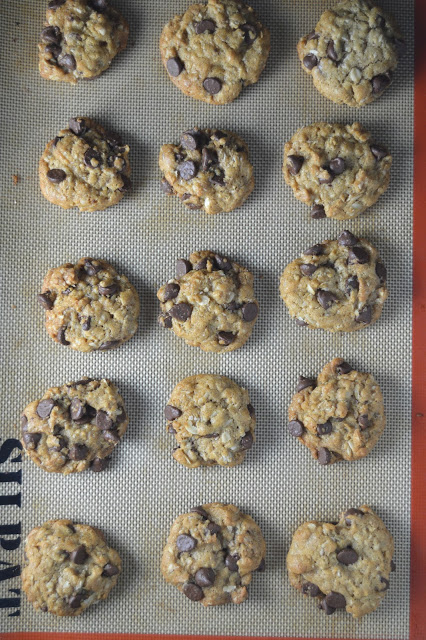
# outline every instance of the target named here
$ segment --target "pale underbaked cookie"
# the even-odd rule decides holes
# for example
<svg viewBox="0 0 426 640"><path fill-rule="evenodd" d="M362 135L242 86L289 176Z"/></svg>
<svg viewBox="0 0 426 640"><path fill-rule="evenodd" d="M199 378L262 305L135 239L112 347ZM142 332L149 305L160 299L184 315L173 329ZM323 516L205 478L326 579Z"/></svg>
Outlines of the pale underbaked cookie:
<svg viewBox="0 0 426 640"><path fill-rule="evenodd" d="M107 467L108 458L125 433L129 422L122 398L114 384L105 379L97 380L84 377L80 380L48 389L41 399L35 400L25 408L21 415L21 440L24 448L30 459L45 471L66 474L83 471L89 468L96 472L102 471Z"/></svg>
<svg viewBox="0 0 426 640"><path fill-rule="evenodd" d="M249 152L246 143L238 136L232 132L213 129L193 129L183 133L179 145L166 144L161 147L159 161L160 168L163 173L162 188L167 195L177 195L189 209L202 209L209 214L228 212L242 205L254 188L253 168L249 160Z"/></svg>
<svg viewBox="0 0 426 640"><path fill-rule="evenodd" d="M124 275L119 275L113 267L104 260L89 258L81 258L76 264L68 263L49 270L43 281L42 292L38 296L39 303L46 312L45 324L48 333L54 341L80 351L109 350L117 347L132 337L137 330L139 311L139 297L135 288Z"/></svg>
<svg viewBox="0 0 426 640"><path fill-rule="evenodd" d="M317 379L300 377L299 382L288 411L290 433L308 448L321 465L328 465L343 459L350 461L365 457L377 443L385 427L385 417L383 399L380 387L371 374L356 371L341 358L335 358L324 367Z"/></svg>
<svg viewBox="0 0 426 640"><path fill-rule="evenodd" d="M237 0L208 0L207 4L194 4L182 15L174 17L163 29L160 40L160 50L163 63L172 81L184 94L211 104L223 104L231 102L239 95L243 87L256 83L266 64L270 49L270 33L260 22L252 8Z"/></svg>
<svg viewBox="0 0 426 640"><path fill-rule="evenodd" d="M299 41L297 51L304 70L312 76L315 87L326 97L339 104L343 103L355 107L360 107L377 99L391 83L393 70L397 67L399 55L404 51L404 42L395 21L380 8L367 0L344 0L322 14L314 30Z"/></svg>
<svg viewBox="0 0 426 640"><path fill-rule="evenodd" d="M393 539L383 522L368 506L364 505L357 509L352 508L341 514L339 522L334 523L310 521L303 524L295 531L287 557L287 568L291 584L305 595L314 598L326 615L333 614L336 609L344 609L354 617L359 618L377 609L389 587L390 572L394 570L392 558L394 551Z"/></svg>
<svg viewBox="0 0 426 640"><path fill-rule="evenodd" d="M179 259L176 264L176 277L160 288L157 293L162 313L159 318L160 325L166 328L170 328L189 345L199 347L205 351L224 352L231 351L243 346L250 336L258 315L258 305L253 288L253 275L243 267L227 258L209 251L198 251L191 254L189 260Z"/></svg>
<svg viewBox="0 0 426 640"><path fill-rule="evenodd" d="M343 231L337 240L328 240L313 246L303 252L302 256L287 265L281 277L280 286L280 293L292 317L296 319L297 324L315 329L320 328L333 332L340 331L349 332L361 329L372 324L379 318L388 295L386 284L387 271L376 248L365 239L358 239L348 231Z"/></svg>
<svg viewBox="0 0 426 640"><path fill-rule="evenodd" d="M236 507L230 504L212 503L193 508L190 512L179 516L173 523L162 557L161 570L166 581L174 585L192 601L199 601L205 606L212 606L230 603L241 604L248 596L247 587L251 581L253 571L263 571L265 567L266 546L261 530L251 517L243 513Z"/></svg>
<svg viewBox="0 0 426 640"><path fill-rule="evenodd" d="M392 157L385 147L371 142L371 135L357 122L351 125L332 124L320 122L298 130L284 148L283 174L286 182L292 189L296 198L311 207L311 216L315 219L329 217L342 220L356 217L376 202L389 186Z"/></svg>
<svg viewBox="0 0 426 640"><path fill-rule="evenodd" d="M69 120L69 128L63 130L52 140L47 145L41 157L39 165L39 178L41 191L47 200L64 208L78 207L80 211L99 211L118 203L131 186L130 178L129 147L123 144L119 135L105 130L101 125L88 118L77 117Z"/></svg>
<svg viewBox="0 0 426 640"><path fill-rule="evenodd" d="M184 466L193 468L218 464L227 467L233 467L243 462L247 451L254 444L255 413L247 391L225 376L200 374L183 379L174 389L164 411L165 418L168 422L168 432L175 435L177 446L172 456Z"/></svg>
<svg viewBox="0 0 426 640"><path fill-rule="evenodd" d="M118 11L111 7L107 0L51 0L48 4L45 25L40 35L39 50L39 70L42 77L50 80L63 81L75 84L80 79L94 79L109 67L114 57L127 46L129 30L128 24Z"/></svg>
<svg viewBox="0 0 426 640"><path fill-rule="evenodd" d="M107 544L101 531L88 525L76 524L68 519L48 521L32 530L27 537L25 549L27 562L22 572L22 585L28 599L35 609L60 616L77 616L91 605L106 598L111 590L116 585L121 569L121 560L119 554Z"/></svg>

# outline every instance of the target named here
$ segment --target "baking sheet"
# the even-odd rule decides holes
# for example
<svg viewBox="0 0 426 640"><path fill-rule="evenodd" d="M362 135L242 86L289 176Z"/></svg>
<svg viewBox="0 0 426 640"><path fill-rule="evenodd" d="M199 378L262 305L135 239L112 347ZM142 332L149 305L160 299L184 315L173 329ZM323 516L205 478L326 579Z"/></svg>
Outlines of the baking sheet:
<svg viewBox="0 0 426 640"><path fill-rule="evenodd" d="M2 505L0 523L22 522L23 535L47 519L66 517L102 528L123 559L124 573L108 599L73 620L35 613L23 596L19 618L2 609L0 628L5 631L86 631L402 639L409 637L411 281L414 1L382 0L381 5L394 14L407 40L408 51L400 63L392 88L377 102L360 110L335 105L319 95L300 67L294 48L299 37L312 29L321 12L333 3L320 0L251 0L252 5L272 32L272 53L260 81L228 106L211 106L191 100L172 85L162 67L157 45L162 26L176 13L183 13L189 4L183 0L113 0L132 25L129 46L100 79L73 87L40 79L37 69L36 45L47 2L4 1L0 4L3 90L0 95L3 148L1 168L2 304L1 439L17 435L20 411L49 387L84 376L113 378L123 394L131 420L127 435L114 454L109 471L102 474L49 475L23 459L22 507ZM380 610L357 622L341 612L327 618L288 585L284 560L294 529L307 518L334 520L343 508L369 503L384 520L395 537L397 570ZM233 502L256 519L268 544L267 573L254 575L249 600L242 605L204 609L164 583L159 570L161 552L174 517L195 505L212 501ZM338 335L303 330L292 323L278 293L279 277L286 264L312 243L337 236L345 227L375 243L388 267L390 297L376 325L354 334ZM309 219L308 208L296 201L281 176L282 147L296 129L320 119L347 123L358 120L392 151L394 157L390 189L360 218L347 222ZM251 339L241 350L223 355L200 352L157 325L156 289L174 274L175 259L207 247L229 256L252 270L261 311ZM286 432L286 411L299 374L314 375L334 356L342 356L356 367L374 374L384 393L388 425L378 445L365 460L322 468ZM142 310L139 333L128 343L114 352L80 354L52 342L43 328L43 314L35 300L45 273L50 267L88 255L107 259L130 278L141 295ZM257 442L241 467L186 470L172 459L173 439L166 434L162 410L178 380L195 373L225 374L248 389L257 415ZM45 144L75 115L90 116L122 134L131 147L134 190L120 204L104 212L84 214L62 210L44 200L38 188L37 164ZM209 217L161 194L157 161L160 144L177 141L182 131L195 125L233 129L248 141L256 179L256 190L243 207L232 213ZM0 562L23 563L23 545L15 551L0 550ZM19 578L1 583L0 598L19 585ZM1 471L16 470L20 463L5 462ZM19 491L15 483L3 494Z"/></svg>

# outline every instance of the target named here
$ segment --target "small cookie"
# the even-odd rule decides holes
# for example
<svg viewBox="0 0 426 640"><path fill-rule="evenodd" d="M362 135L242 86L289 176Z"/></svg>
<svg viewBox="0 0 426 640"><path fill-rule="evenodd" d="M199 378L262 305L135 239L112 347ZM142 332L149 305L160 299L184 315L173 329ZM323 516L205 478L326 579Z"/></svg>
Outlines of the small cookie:
<svg viewBox="0 0 426 640"><path fill-rule="evenodd" d="M315 219L329 217L340 220L357 217L377 201L389 186L392 157L386 148L371 141L371 135L357 122L351 125L329 124L322 121L298 130L284 148L283 174L286 182L293 190L295 197L311 207L311 216Z"/></svg>
<svg viewBox="0 0 426 640"><path fill-rule="evenodd" d="M393 70L397 67L399 55L404 51L405 45L395 21L380 8L375 6L367 0L344 0L322 14L314 30L299 41L297 51L304 70L311 75L315 86L320 93L334 102L359 108L379 98L391 83Z"/></svg>
<svg viewBox="0 0 426 640"><path fill-rule="evenodd" d="M365 457L377 443L385 427L385 415L381 389L371 374L356 371L341 358L335 358L323 368L317 380L300 376L298 385L288 410L290 434L310 449L312 455L321 465L328 465L343 459L350 461Z"/></svg>
<svg viewBox="0 0 426 640"><path fill-rule="evenodd" d="M91 119L78 117L69 120L69 128L60 131L57 137L48 143L41 157L39 165L39 178L41 191L47 200L64 208L78 207L80 211L99 211L118 203L131 186L130 178L129 147L123 144L119 135L108 131Z"/></svg>
<svg viewBox="0 0 426 640"><path fill-rule="evenodd" d="M227 467L233 467L243 462L246 452L254 444L255 413L247 391L225 376L202 374L189 377L179 382L173 391L164 411L165 418L168 422L168 432L174 435L178 445L173 454L174 458L186 467L210 466L217 464Z"/></svg>
<svg viewBox="0 0 426 640"><path fill-rule="evenodd" d="M240 207L254 189L253 168L249 160L248 146L241 138L232 132L213 129L201 129L195 128L183 133L179 145L166 144L161 147L159 161L160 168L163 173L162 188L167 195L177 195L189 209L202 209L209 214L228 212Z"/></svg>
<svg viewBox="0 0 426 640"><path fill-rule="evenodd" d="M94 603L107 598L112 588L116 585L121 569L121 560L118 552L108 546L101 531L88 525L76 524L68 519L48 521L31 531L26 540L25 553L28 561L22 572L22 585L28 599L35 609L59 616L77 616Z"/></svg>
<svg viewBox="0 0 426 640"><path fill-rule="evenodd" d="M209 251L199 251L191 254L189 260L179 259L176 264L176 277L160 288L157 293L162 313L159 318L160 325L166 328L170 328L189 345L199 347L205 351L224 352L231 351L243 346L250 336L258 315L258 305L253 288L253 275L243 267L227 258Z"/></svg>
<svg viewBox="0 0 426 640"><path fill-rule="evenodd" d="M243 513L236 507L230 504L212 503L193 508L190 512L179 516L173 523L162 557L161 570L166 582L173 584L188 598L193 601L199 601L205 606L212 606L230 603L239 604L245 601L248 596L247 587L251 581L253 571L264 571L265 565L266 546L261 530L251 517Z"/></svg>
<svg viewBox="0 0 426 640"><path fill-rule="evenodd" d="M94 79L107 69L115 56L127 46L129 31L128 23L119 12L110 6L107 0L49 0L45 25L40 35L39 50L39 71L43 78L75 84L80 79Z"/></svg>
<svg viewBox="0 0 426 640"><path fill-rule="evenodd" d="M339 522L334 523L310 521L303 524L295 531L287 557L287 568L291 584L305 595L314 598L326 615L332 614L338 609L344 609L355 618L359 618L377 609L390 585L390 572L395 569L392 559L394 551L393 539L383 522L368 506L363 505L359 509L351 508L341 514Z"/></svg>
<svg viewBox="0 0 426 640"><path fill-rule="evenodd" d="M172 81L184 94L211 104L223 104L231 102L239 95L243 87L256 83L266 64L270 49L270 33L260 22L252 8L237 0L208 0L206 4L194 4L182 15L174 17L163 29L160 40L160 50L163 63Z"/></svg>
<svg viewBox="0 0 426 640"><path fill-rule="evenodd" d="M30 459L45 471L66 474L83 471L91 467L94 472L102 471L107 467L108 458L125 433L129 422L122 398L114 384L107 380L95 380L84 377L77 382L69 382L60 387L54 387L47 390L41 399L35 400L25 408L21 415L21 442Z"/></svg>
<svg viewBox="0 0 426 640"><path fill-rule="evenodd" d="M337 240L328 240L311 247L285 268L280 280L280 293L292 317L296 319L297 324L315 329L320 328L333 332L342 331L347 332L356 331L372 324L379 318L388 295L386 284L387 271L376 248L365 239L358 239L348 231L343 231Z"/></svg>
<svg viewBox="0 0 426 640"><path fill-rule="evenodd" d="M137 330L139 311L139 297L135 288L124 275L119 275L113 267L104 260L89 258L81 258L76 264L68 263L49 270L43 281L42 292L38 296L39 303L46 312L45 324L48 333L54 341L80 351L108 350L116 348L131 338Z"/></svg>

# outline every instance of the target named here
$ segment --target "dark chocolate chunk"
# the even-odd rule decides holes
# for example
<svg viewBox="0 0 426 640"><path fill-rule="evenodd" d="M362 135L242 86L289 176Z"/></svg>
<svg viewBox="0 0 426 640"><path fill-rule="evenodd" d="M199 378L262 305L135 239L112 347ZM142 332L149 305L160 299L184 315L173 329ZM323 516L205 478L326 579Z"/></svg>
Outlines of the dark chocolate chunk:
<svg viewBox="0 0 426 640"><path fill-rule="evenodd" d="M168 59L166 65L168 73L173 77L176 77L180 75L184 68L184 66L182 62L178 56Z"/></svg>
<svg viewBox="0 0 426 640"><path fill-rule="evenodd" d="M293 437L301 437L304 431L304 426L302 422L298 420L291 420L288 425L288 429L290 433Z"/></svg>

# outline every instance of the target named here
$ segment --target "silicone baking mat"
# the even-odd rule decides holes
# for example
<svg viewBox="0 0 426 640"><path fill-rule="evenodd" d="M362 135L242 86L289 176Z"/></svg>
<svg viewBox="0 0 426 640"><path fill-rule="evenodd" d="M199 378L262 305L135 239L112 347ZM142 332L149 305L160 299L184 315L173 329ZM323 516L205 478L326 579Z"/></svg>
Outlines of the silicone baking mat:
<svg viewBox="0 0 426 640"><path fill-rule="evenodd" d="M381 5L394 14L407 40L407 52L400 62L393 86L377 102L360 110L335 105L319 95L301 68L294 49L298 38L313 28L321 12L333 2L316 0L254 0L250 2L272 34L272 54L260 81L227 107L202 104L183 95L171 83L160 62L158 42L162 27L175 13L183 13L190 3L184 0L113 0L132 26L129 45L101 78L72 87L38 77L36 47L47 1L5 0L0 4L3 89L1 93L3 150L1 166L2 303L0 307L2 333L0 470L1 476L0 519L0 632L79 632L403 639L409 638L410 520L413 104L414 0L382 0ZM395 538L397 571L381 608L358 622L342 612L328 618L288 585L284 560L294 529L307 518L334 520L342 509L369 503L385 521ZM212 501L233 502L255 518L264 532L268 548L266 573L254 575L249 599L241 606L203 608L164 583L158 568L162 550L173 518L195 505ZM106 473L66 476L45 473L10 450L17 436L20 411L49 387L84 376L112 378L124 395L131 424ZM277 289L283 267L311 244L336 236L345 228L374 242L388 267L390 296L378 323L354 334L336 335L300 328L291 321ZM393 154L391 187L361 218L347 222L310 219L307 207L295 200L281 175L283 145L297 128L319 120L348 123L358 120ZM175 259L209 247L243 264L253 272L261 313L251 338L241 350L227 354L202 353L158 326L156 289L174 274ZM387 427L377 447L365 460L322 467L286 432L286 410L299 375L314 375L333 357L342 356L357 368L374 374L385 396ZM66 517L99 527L123 558L124 573L108 600L71 619L35 613L19 590L24 538L31 528L47 520ZM84 256L103 257L131 279L140 293L142 308L139 333L130 342L113 352L82 354L53 343L47 335L36 297L47 269ZM248 389L257 415L257 443L240 467L187 470L172 459L173 440L166 432L162 409L178 380L195 373L226 374ZM48 204L38 189L37 165L45 144L76 115L88 116L121 133L131 148L133 191L118 205L104 212L80 214ZM179 140L180 133L194 125L233 129L249 142L257 187L243 207L232 213L209 217L161 194L157 161L160 144ZM21 545L15 536L20 521L22 529Z"/></svg>

